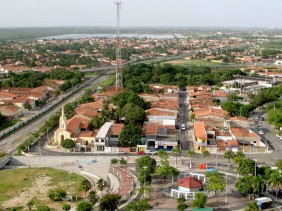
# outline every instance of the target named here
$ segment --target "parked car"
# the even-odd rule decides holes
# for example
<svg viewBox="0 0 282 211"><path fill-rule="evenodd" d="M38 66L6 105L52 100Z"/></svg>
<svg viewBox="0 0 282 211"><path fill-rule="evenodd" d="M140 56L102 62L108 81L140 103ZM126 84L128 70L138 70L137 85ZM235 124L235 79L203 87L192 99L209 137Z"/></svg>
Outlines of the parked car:
<svg viewBox="0 0 282 211"><path fill-rule="evenodd" d="M263 131L259 131L260 136L261 135L264 135L265 133Z"/></svg>
<svg viewBox="0 0 282 211"><path fill-rule="evenodd" d="M145 154L154 155L158 154L157 153L157 151L151 150L146 150Z"/></svg>

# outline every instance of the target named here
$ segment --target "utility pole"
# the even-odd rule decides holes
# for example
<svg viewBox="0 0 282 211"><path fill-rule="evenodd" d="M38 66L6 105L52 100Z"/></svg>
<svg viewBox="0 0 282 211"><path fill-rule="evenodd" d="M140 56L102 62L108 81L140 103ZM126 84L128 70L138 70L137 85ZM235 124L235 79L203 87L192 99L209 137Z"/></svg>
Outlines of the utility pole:
<svg viewBox="0 0 282 211"><path fill-rule="evenodd" d="M115 2L117 9L117 23L116 40L116 84L115 91L117 92L119 88L123 87L122 73L121 66L121 48L120 31L120 16L121 2L120 0L116 0Z"/></svg>

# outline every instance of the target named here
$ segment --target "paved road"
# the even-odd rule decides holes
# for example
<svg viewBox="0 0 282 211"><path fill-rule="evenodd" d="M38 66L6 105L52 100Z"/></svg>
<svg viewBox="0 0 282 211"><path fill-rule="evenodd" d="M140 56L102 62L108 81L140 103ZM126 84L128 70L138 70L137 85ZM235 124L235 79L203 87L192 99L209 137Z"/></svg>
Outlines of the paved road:
<svg viewBox="0 0 282 211"><path fill-rule="evenodd" d="M277 137L275 132L271 125L269 125L267 121L259 121L257 126L254 122L254 118L257 117L262 117L265 119L267 119L267 114L264 109L261 109L257 111L249 118L250 124L251 129L255 132L262 137L262 139L266 141L268 140L270 145L275 149L272 150L277 151L281 151L282 149L282 141ZM261 135L257 132L262 131L265 133L262 135Z"/></svg>
<svg viewBox="0 0 282 211"><path fill-rule="evenodd" d="M37 130L40 126L44 124L44 122L48 119L55 113L61 109L64 105L77 99L85 92L83 91L93 85L94 82L99 83L106 79L109 76L102 76L95 80L93 79L89 79L89 81L93 81L92 82L84 86L81 90L57 105L51 109L45 114L38 119L23 127L19 130L1 139L0 145L1 149L0 147L1 152L3 152L7 153L11 151L19 145L23 141L23 137L27 136L28 134Z"/></svg>
<svg viewBox="0 0 282 211"><path fill-rule="evenodd" d="M189 123L188 110L189 112L187 101L187 93L184 91L180 91L179 94L179 116L176 124L180 127L179 130L178 134L181 145L181 149L184 150L188 150L192 149L192 147L191 135L189 132ZM185 130L181 130L181 125L184 124L185 126Z"/></svg>

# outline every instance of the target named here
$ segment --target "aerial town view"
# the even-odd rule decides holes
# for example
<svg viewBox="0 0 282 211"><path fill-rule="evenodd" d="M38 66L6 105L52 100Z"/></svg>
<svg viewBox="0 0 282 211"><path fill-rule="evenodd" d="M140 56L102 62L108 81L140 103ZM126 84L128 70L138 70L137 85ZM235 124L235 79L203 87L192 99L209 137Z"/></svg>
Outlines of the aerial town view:
<svg viewBox="0 0 282 211"><path fill-rule="evenodd" d="M113 211L117 210L130 211L154 210L159 211L282 211L282 0L109 0L11 0L1 2L0 25L0 211Z"/></svg>

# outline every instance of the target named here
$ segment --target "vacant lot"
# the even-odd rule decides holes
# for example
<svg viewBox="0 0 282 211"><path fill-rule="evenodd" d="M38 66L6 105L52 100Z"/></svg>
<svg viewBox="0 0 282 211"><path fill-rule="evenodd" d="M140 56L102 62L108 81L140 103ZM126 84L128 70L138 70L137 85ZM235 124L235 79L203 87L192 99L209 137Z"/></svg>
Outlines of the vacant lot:
<svg viewBox="0 0 282 211"><path fill-rule="evenodd" d="M74 196L79 196L83 193L79 190L81 181L84 179L83 177L74 173L69 173L66 171L47 168L35 168L31 169L26 169L6 170L0 171L0 203L3 208L20 207L22 211L27 209L26 204L32 200L37 204L46 204L55 209L55 210L61 207L61 202L53 203L48 197L48 191L52 189L59 188L66 190L68 194L70 193ZM1 205L0 208L1 211Z"/></svg>

